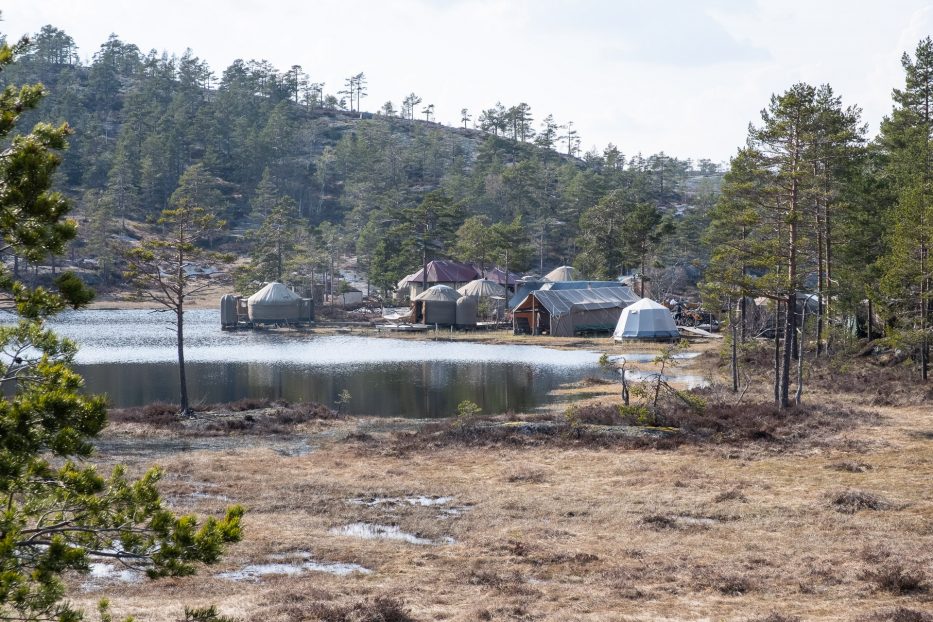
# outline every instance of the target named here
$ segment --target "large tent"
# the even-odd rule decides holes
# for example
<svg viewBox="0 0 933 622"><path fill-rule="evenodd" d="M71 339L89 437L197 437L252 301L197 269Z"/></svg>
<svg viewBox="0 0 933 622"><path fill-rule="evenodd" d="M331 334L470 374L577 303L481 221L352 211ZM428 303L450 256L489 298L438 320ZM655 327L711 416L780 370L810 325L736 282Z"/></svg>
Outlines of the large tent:
<svg viewBox="0 0 933 622"><path fill-rule="evenodd" d="M509 300L509 307L513 308L519 304L531 291L544 290L585 289L592 289L610 287L621 287L620 283L615 281L568 281L548 282L537 280L531 280L520 283L515 295Z"/></svg>
<svg viewBox="0 0 933 622"><path fill-rule="evenodd" d="M572 281L579 280L579 273L573 266L561 266L544 275L544 280L556 282L557 281Z"/></svg>
<svg viewBox="0 0 933 622"><path fill-rule="evenodd" d="M415 297L413 301L413 315L414 323L435 324L449 326L457 323L457 300L461 297L459 293L451 287L444 285L434 285Z"/></svg>
<svg viewBox="0 0 933 622"><path fill-rule="evenodd" d="M247 305L249 320L254 323L284 323L304 321L311 321L313 312L310 299L304 299L280 282L273 282L268 284L247 299Z"/></svg>
<svg viewBox="0 0 933 622"><path fill-rule="evenodd" d="M615 327L623 309L639 299L629 288L617 286L611 287L584 289L538 290L530 292L523 301L516 306L513 312L513 331L519 332L546 333L555 336L573 336L577 333L585 331L611 331Z"/></svg>
<svg viewBox="0 0 933 622"><path fill-rule="evenodd" d="M616 341L637 340L669 341L679 339L679 332L673 320L672 314L668 308L648 298L644 298L622 310L613 336Z"/></svg>

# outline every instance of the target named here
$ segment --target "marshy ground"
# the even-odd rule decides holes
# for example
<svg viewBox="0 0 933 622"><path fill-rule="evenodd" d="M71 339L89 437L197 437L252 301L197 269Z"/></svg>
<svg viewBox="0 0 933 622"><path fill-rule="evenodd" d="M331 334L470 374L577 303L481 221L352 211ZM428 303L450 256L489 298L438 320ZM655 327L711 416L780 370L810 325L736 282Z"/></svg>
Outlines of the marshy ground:
<svg viewBox="0 0 933 622"><path fill-rule="evenodd" d="M617 412L619 386L596 380L560 390L564 401L547 412L458 422L340 417L325 408L279 405L202 413L183 424L155 410L116 413L101 441L99 463L124 462L136 473L156 463L165 469L162 491L175 510L214 515L233 502L245 505L244 537L216 567L202 568L197 576L147 581L98 568L97 577L75 579L77 599L89 606L106 594L115 613L158 622L181 619L184 606L216 604L221 612L246 620L772 620L933 620L933 396L898 373L857 363L855 368L823 365L807 376L826 387L805 393L807 407L786 415L769 408L766 384L738 398L715 388L700 393L716 409L701 416L679 411L643 436ZM680 363L674 372L722 378L714 344L706 354ZM570 402L579 405L572 423L562 413Z"/></svg>

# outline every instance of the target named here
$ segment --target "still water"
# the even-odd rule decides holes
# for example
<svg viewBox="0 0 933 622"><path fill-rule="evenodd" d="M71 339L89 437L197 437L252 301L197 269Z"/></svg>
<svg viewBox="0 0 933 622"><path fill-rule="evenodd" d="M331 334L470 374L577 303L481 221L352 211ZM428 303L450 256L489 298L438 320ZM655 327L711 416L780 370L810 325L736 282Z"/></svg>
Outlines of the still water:
<svg viewBox="0 0 933 622"><path fill-rule="evenodd" d="M284 331L221 332L217 310L186 312L186 354L189 395L192 403L226 402L246 397L310 401L334 405L341 391L349 391L351 398L342 410L353 414L414 417L452 416L463 399L475 402L487 413L527 410L548 402L548 392L558 385L601 373L597 365L599 354L591 351L560 351L534 346L493 345L406 340L358 336L321 336ZM55 330L80 344L75 367L85 378L90 392L108 394L111 404L118 407L142 405L157 401L176 402L178 389L174 327L168 314L143 311L91 311L63 313L52 324Z"/></svg>

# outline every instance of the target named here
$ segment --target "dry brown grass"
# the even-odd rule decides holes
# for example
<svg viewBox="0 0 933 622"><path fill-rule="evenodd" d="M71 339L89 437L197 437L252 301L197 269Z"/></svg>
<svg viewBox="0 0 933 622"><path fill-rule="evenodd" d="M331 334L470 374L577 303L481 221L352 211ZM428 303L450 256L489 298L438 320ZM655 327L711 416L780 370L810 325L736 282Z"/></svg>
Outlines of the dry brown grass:
<svg viewBox="0 0 933 622"><path fill-rule="evenodd" d="M933 601L929 572L933 562L933 412L924 403L864 407L863 393L823 393L807 392L805 404L823 404L779 420L758 412L740 434L729 430L741 420L740 408L726 419L700 422L716 431L709 442L685 442L667 450L615 443L586 443L565 434L541 434L540 442L413 442L399 452L399 440L441 434L447 424L343 418L298 423L275 435L193 430L204 443L189 451L157 451L166 434L137 421L113 425L103 446L129 436L135 452L101 455L105 463L120 459L138 473L156 457L167 472L162 488L176 510L213 514L234 501L246 505L244 540L232 548L219 566L189 577L136 584L101 584L75 597L90 608L99 596L108 595L116 614L163 622L179 619L184 606L215 604L222 613L256 621L327 620L563 620L597 622L616 620L844 620L929 622ZM319 572L234 583L215 574L305 551L316 561L358 563L374 572L341 577ZM395 540L367 540L336 534L331 529L358 522L392 526L441 544L421 545ZM277 439L297 436L306 441L311 453L296 455L278 451ZM452 497L445 505L423 505L405 499ZM764 401L768 391L748 394L747 401ZM759 425L772 437L750 438ZM539 418L560 422L560 412Z"/></svg>

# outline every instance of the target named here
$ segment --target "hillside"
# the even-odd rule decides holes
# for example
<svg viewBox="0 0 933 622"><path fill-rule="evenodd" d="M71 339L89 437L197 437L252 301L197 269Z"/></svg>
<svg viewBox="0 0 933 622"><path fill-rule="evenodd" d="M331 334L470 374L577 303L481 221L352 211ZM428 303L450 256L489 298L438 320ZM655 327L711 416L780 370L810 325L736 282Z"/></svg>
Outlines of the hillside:
<svg viewBox="0 0 933 622"><path fill-rule="evenodd" d="M263 61L235 61L217 77L207 64L188 52L180 57L141 51L111 35L87 65L80 63L72 39L50 25L37 34L27 56L2 78L9 84L43 82L50 94L23 125L42 119L68 123L75 130L60 170L59 188L73 199L82 230L69 258L92 269L97 286L121 286L120 249L148 232L162 210L182 199L201 205L227 223L214 242L248 260L241 282L294 278L308 279L334 269L344 256L356 256L373 283L386 290L420 261L422 249L412 242L418 227L413 211L434 191L451 211L443 226L426 233L420 243L431 255L480 260L457 230L472 217L479 228L511 223L512 265L532 269L574 262L593 278L611 278L645 263L644 240L605 240L601 214L584 215L615 192L630 206L650 203L652 228L664 225L665 234L652 237L650 266L691 266L703 260L696 240L721 176L709 161L693 164L663 154L627 157L614 145L580 154L580 138L569 124L560 126L548 115L536 131L528 104L497 105L476 115L475 127L452 128L432 122L430 104L418 115L419 96L408 95L397 113L389 101L376 113L360 112L360 73L355 101L326 93L297 68L282 72ZM278 270L269 269L260 229L275 211L286 220L287 244L275 233ZM490 249L488 260L497 261L496 249Z"/></svg>

